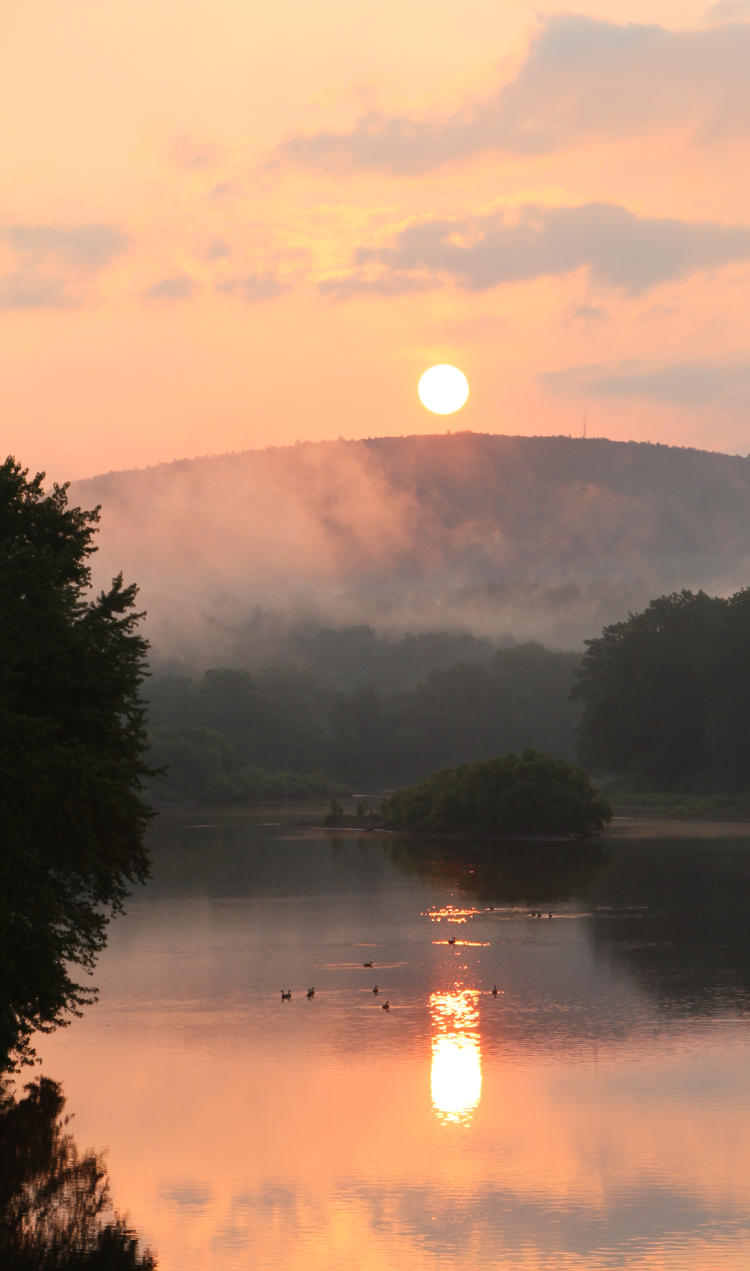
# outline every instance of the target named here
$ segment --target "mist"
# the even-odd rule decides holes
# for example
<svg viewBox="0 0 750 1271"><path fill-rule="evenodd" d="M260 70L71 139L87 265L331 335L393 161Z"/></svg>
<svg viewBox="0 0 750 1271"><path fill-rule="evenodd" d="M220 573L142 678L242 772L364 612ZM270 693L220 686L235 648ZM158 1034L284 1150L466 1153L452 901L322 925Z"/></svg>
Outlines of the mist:
<svg viewBox="0 0 750 1271"><path fill-rule="evenodd" d="M750 462L744 458L663 446L561 437L533 438L463 434L323 442L179 461L142 470L115 472L71 484L70 499L86 507L102 504L98 550L92 562L95 586L105 585L117 571L138 584L154 661L199 669L218 664L252 667L287 660L305 631L365 624L393 641L410 632L466 632L502 644L535 639L553 648L572 649L659 594L688 587L725 595L747 584L750 573Z"/></svg>

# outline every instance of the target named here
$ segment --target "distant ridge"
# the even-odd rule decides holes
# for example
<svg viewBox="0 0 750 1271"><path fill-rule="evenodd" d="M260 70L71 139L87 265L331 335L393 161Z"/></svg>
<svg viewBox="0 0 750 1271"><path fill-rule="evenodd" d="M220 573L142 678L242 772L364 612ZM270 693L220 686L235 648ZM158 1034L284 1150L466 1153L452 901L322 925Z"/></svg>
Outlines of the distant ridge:
<svg viewBox="0 0 750 1271"><path fill-rule="evenodd" d="M589 438L455 434L309 443L164 463L148 469L107 473L72 485L74 501L104 507L97 566L101 577L121 569L140 585L154 641L188 656L213 638L218 655L261 609L294 616L314 614L325 623L368 622L379 627L426 629L457 626L492 635L511 633L569 647L662 592L689 587L724 593L750 583L750 459L677 447Z"/></svg>

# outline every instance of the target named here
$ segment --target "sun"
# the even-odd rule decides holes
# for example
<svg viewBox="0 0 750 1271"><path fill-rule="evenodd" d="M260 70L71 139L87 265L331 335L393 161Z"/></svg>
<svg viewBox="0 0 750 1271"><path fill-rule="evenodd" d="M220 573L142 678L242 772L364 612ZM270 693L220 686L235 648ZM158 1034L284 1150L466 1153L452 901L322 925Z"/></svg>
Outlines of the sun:
<svg viewBox="0 0 750 1271"><path fill-rule="evenodd" d="M469 383L463 372L455 366L448 364L437 364L426 370L421 376L418 386L418 395L424 406L433 413L444 415L454 413L463 407L469 395Z"/></svg>

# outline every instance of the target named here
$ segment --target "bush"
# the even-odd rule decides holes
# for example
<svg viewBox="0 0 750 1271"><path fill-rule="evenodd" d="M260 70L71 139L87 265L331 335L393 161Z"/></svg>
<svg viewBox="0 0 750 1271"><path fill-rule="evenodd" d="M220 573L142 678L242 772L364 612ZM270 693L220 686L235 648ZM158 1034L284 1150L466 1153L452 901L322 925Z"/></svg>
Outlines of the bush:
<svg viewBox="0 0 750 1271"><path fill-rule="evenodd" d="M527 750L520 756L512 754L437 772L422 783L396 792L384 805L385 821L395 827L432 832L469 832L487 834L567 833L581 835L600 830L612 816L612 808L591 786L588 774L582 769L550 755Z"/></svg>

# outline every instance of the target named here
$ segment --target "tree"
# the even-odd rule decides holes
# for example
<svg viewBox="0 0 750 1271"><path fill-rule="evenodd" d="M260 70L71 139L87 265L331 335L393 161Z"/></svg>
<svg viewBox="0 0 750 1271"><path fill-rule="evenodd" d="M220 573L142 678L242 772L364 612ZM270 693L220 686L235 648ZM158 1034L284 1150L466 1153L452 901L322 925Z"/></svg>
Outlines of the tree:
<svg viewBox="0 0 750 1271"><path fill-rule="evenodd" d="M121 910L130 886L149 874L143 836L151 813L143 798L141 781L151 772L144 758L146 743L144 713L139 690L146 671L146 643L136 629L142 615L134 610L137 588L116 577L108 590L91 599L89 563L100 512L67 507L67 486L54 486L51 495L43 491L44 473L31 479L12 457L0 466L0 793L0 1066L12 1052L28 1055L31 1032L50 1029L96 995L71 977L77 967L89 972L105 942L108 917Z"/></svg>
<svg viewBox="0 0 750 1271"><path fill-rule="evenodd" d="M584 770L547 754L526 750L521 755L511 754L436 772L424 782L398 791L383 803L384 821L398 828L429 832L472 833L487 835L542 834L569 834L584 835L601 829L613 815L609 804L593 789Z"/></svg>
<svg viewBox="0 0 750 1271"><path fill-rule="evenodd" d="M580 667L574 696L584 704L579 727L579 754L595 771L634 775L648 786L663 789L691 786L698 777L710 777L715 766L715 748L710 740L714 731L716 652L729 615L727 600L684 591L652 600L644 612L630 615L627 621L605 627L600 637L586 641L587 649Z"/></svg>

